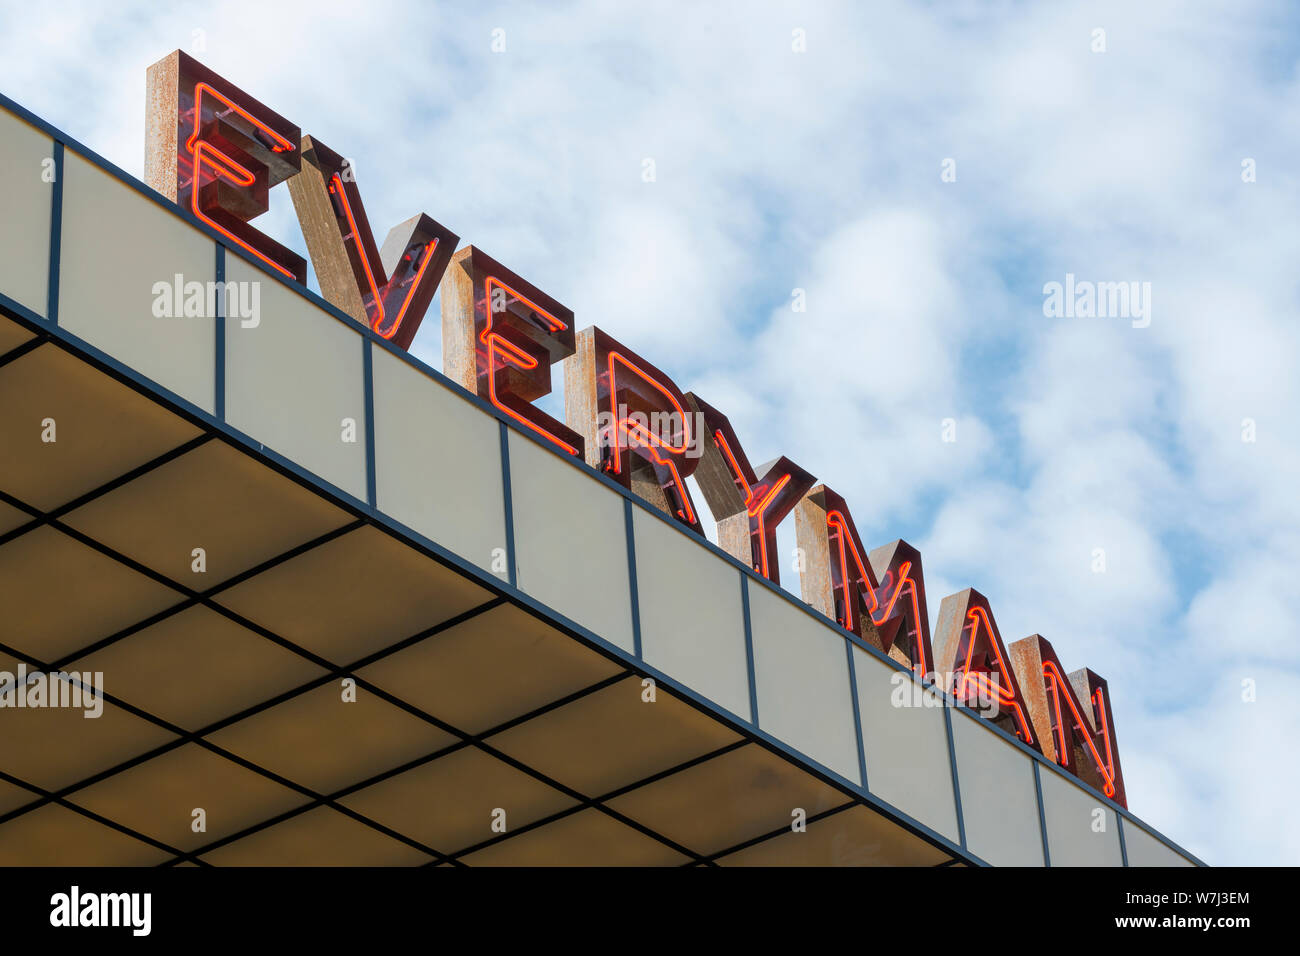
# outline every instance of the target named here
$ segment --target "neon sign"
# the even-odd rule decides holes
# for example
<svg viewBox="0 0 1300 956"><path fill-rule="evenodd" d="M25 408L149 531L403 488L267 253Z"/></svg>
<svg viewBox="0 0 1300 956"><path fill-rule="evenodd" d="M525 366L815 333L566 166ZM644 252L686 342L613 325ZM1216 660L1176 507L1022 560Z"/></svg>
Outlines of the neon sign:
<svg viewBox="0 0 1300 956"><path fill-rule="evenodd" d="M899 620L900 630L894 632L894 644L883 648L887 653L900 644L906 663L920 675L931 675L934 661L924 583L923 567L919 551L901 539L871 551L869 560L881 585L880 592L885 596L881 608L872 614L872 623L879 628L882 622Z"/></svg>
<svg viewBox="0 0 1300 956"><path fill-rule="evenodd" d="M702 422L707 432L697 476L697 480L718 526L718 536L725 549L743 559L756 571L775 583L779 583L779 561L776 554L776 529L813 485L815 478L784 456L767 463L757 470L751 464L727 417L693 393L688 393L686 399L698 422Z"/></svg>
<svg viewBox="0 0 1300 956"><path fill-rule="evenodd" d="M147 77L150 108L145 181L283 277L306 284L306 261L248 223L269 209L269 188L296 176L301 167L300 129L179 50L150 68Z"/></svg>
<svg viewBox="0 0 1300 956"><path fill-rule="evenodd" d="M925 678L932 675L933 659L920 553L900 539L867 554L846 500L825 485L816 485L799 503L795 518L799 547L807 563L801 580L803 599L849 630Z"/></svg>
<svg viewBox="0 0 1300 956"><path fill-rule="evenodd" d="M631 489L695 533L704 535L686 480L700 464L685 396L666 374L595 326L578 332L575 355L565 365L566 419L586 435L587 462L626 488Z"/></svg>
<svg viewBox="0 0 1300 956"><path fill-rule="evenodd" d="M377 248L352 167L338 154L310 136L302 139L303 172L289 181L289 189L300 221L313 223L315 227L303 230L324 297L347 305L346 310L378 334L404 349L409 348L437 289L458 242L458 236L422 212L390 230L382 248Z"/></svg>
<svg viewBox="0 0 1300 956"><path fill-rule="evenodd" d="M925 679L944 675L958 703L992 702L984 717L1123 806L1126 798L1108 687L1091 669L1065 673L1050 644L1038 635L1005 646L986 598L971 588L943 599L932 643L920 553L901 539L867 552L846 500L784 456L755 468L727 416L692 393L683 393L666 373L598 328L576 329L573 311L473 245L456 252L458 236L422 212L390 230L382 247L377 247L350 162L179 50L149 68L146 181L271 272L303 285L307 262L250 224L268 208L269 189L287 182L323 297L397 348L409 349L436 291L441 295L443 371L453 381L487 401L506 418L563 454L584 461L700 537L705 533L687 481L693 477L717 521L719 546L772 583L780 583L775 529L794 511L802 599L828 618ZM563 365L564 422L535 404L549 394L556 363Z"/></svg>
<svg viewBox="0 0 1300 956"><path fill-rule="evenodd" d="M996 704L990 720L1041 753L1040 742L1031 727L1023 694L986 598L977 591L970 588L942 600L935 642L936 661L940 671L952 674L952 690L958 701L991 700Z"/></svg>
<svg viewBox="0 0 1300 956"><path fill-rule="evenodd" d="M1009 649L1016 670L1023 675L1040 675L1036 681L1026 676L1024 684L1031 719L1038 731L1044 755L1071 773L1123 806L1127 806L1125 789L1107 683L1091 670L1084 668L1067 674L1049 641L1038 634L1012 643Z"/></svg>
<svg viewBox="0 0 1300 956"><path fill-rule="evenodd" d="M567 454L581 458L586 447L583 437L532 403L551 392L551 367L576 351L572 311L473 246L455 254L442 286L444 368L449 376L485 399L524 428L536 433Z"/></svg>

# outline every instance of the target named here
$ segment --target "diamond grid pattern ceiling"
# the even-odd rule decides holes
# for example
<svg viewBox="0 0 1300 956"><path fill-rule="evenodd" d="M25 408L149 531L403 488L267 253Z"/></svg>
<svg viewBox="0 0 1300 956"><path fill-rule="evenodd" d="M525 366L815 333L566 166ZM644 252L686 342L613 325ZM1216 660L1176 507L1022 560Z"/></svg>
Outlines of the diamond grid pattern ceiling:
<svg viewBox="0 0 1300 956"><path fill-rule="evenodd" d="M75 707L0 709L0 865L590 865L949 864L954 857L735 724L661 687L647 703L641 676L624 661L575 637L207 428L183 417L44 334L0 317L0 671L103 673L102 715L90 719ZM808 832L791 840L792 809L807 814ZM57 441L42 441L42 422L57 421Z"/></svg>

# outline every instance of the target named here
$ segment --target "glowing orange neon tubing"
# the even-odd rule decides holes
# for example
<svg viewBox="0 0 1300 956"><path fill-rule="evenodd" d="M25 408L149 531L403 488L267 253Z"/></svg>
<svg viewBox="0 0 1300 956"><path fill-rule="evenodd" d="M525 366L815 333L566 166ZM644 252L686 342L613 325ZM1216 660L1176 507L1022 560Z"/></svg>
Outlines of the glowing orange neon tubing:
<svg viewBox="0 0 1300 956"><path fill-rule="evenodd" d="M538 366L537 360L493 329L492 291L495 286L524 303L546 321L552 332L563 331L567 325L533 302L507 286L494 277L487 277L484 284L487 317L485 327L480 337L487 350L487 372L489 399L493 405L526 427L539 433L572 455L579 455L578 449L505 404L497 394L495 380L495 356L501 355L503 360L525 370L532 370ZM426 264L433 256L426 255Z"/></svg>
<svg viewBox="0 0 1300 956"><path fill-rule="evenodd" d="M920 624L921 620L916 584L910 577L911 561L903 561L899 566L897 574L897 583L888 603L883 609L883 613L878 617L873 613L872 620L875 625L879 626L889 619L898 598L904 589L908 590L912 613L912 620L915 632L916 661L923 675L929 672L925 655L923 635Z"/></svg>
<svg viewBox="0 0 1300 956"><path fill-rule="evenodd" d="M1065 696L1074 720L1086 742L1095 764L1103 778L1104 786L1103 791L1107 797L1114 797L1115 793L1113 764L1103 763L1087 729L1087 724L1077 708L1073 695L1053 662L1045 661L1043 667L1044 674L1051 682L1059 745L1057 762L1066 766L1065 754L1067 745L1064 720L1060 705L1060 696Z"/></svg>
<svg viewBox="0 0 1300 956"><path fill-rule="evenodd" d="M194 130L186 144L187 149L192 153L198 138L201 116L201 100L203 92L207 91L220 100L230 109L278 141L279 145L273 146L273 151L278 153L292 151L296 146L261 121L254 117L223 94L205 82L198 82L195 87L195 117Z"/></svg>
<svg viewBox="0 0 1300 956"><path fill-rule="evenodd" d="M787 474L782 476L762 498L755 501L747 510L749 516L761 519L762 515L767 509L780 491L791 480L791 476Z"/></svg>
<svg viewBox="0 0 1300 956"><path fill-rule="evenodd" d="M611 408L618 430L632 438L642 438L638 445L650 451L655 463L667 466L672 473L684 511L678 510L689 524L694 525L696 520L689 502L689 496L677 468L671 459L662 459L658 453L659 447L671 455L684 454L690 448L689 421L685 411L668 390L634 363L618 352L612 350L609 354L609 391ZM617 399L615 362L623 364L656 389L668 400L683 424L683 442L681 447L666 443L649 431L648 427L619 417L615 406ZM621 473L621 442L615 434L613 462L613 469L616 474Z"/></svg>
<svg viewBox="0 0 1300 956"><path fill-rule="evenodd" d="M731 470L739 484L743 486L748 517L757 519L757 530L759 541L761 572L765 577L769 577L769 563L766 539L766 523L764 513L779 492L791 479L791 475L784 475L761 500L755 500L755 494L745 477L721 430L716 430L715 441L723 451L731 466Z"/></svg>
<svg viewBox="0 0 1300 956"><path fill-rule="evenodd" d="M847 556L851 552L858 569L860 578L867 583L870 579L856 545L849 534L846 519L837 509L827 513L827 524L837 530L841 580L845 589L845 619L843 624L847 630L854 630L852 603L849 593L850 580ZM869 611L874 612L879 604L872 588L864 588L871 600Z"/></svg>
<svg viewBox="0 0 1300 956"><path fill-rule="evenodd" d="M336 172L331 179L330 191L339 196L342 202L355 248L362 263L378 314L371 324L371 329L386 339L393 339L400 328L408 308L420 286L427 267L432 260L438 242L435 238L425 245L424 255L415 277L401 306L391 331L385 333L381 331L385 314L384 305L366 251L362 245L356 223L340 177Z"/></svg>
<svg viewBox="0 0 1300 956"><path fill-rule="evenodd" d="M911 561L905 561L899 566L898 583L888 604L878 617L875 612L881 608L874 590L867 588L863 589L870 597L869 613L873 624L879 626L890 618L896 600L904 588L908 587L912 610L912 618L915 630L916 662L923 674L928 673L928 663L925 656L918 597L915 583L909 576ZM859 577L864 581L870 581L857 547L848 531L846 522L841 512L834 510L827 513L827 524L837 530L841 580L846 588L845 602L846 620L844 624L845 628L853 631L851 601L847 592L850 579L848 571L847 554L851 551L859 572Z"/></svg>
<svg viewBox="0 0 1300 956"><path fill-rule="evenodd" d="M1096 707L1098 711L1099 723L1105 745L1107 761L1107 768L1111 771L1112 780L1114 776L1114 762L1109 724L1102 688L1098 687L1094 695Z"/></svg>
<svg viewBox="0 0 1300 956"><path fill-rule="evenodd" d="M205 163L213 169L217 175L244 187L252 186L255 181L253 173L207 141L199 139L201 120L201 99L205 91L220 100L229 108L279 142L273 148L274 153L285 152L295 148L291 143L208 84L201 82L195 85L194 129L185 146L194 157L192 179L192 210L196 216L255 256L296 282L297 278L292 272L238 237L203 213L199 204L200 163ZM206 152L221 158L225 165L208 158Z"/></svg>
<svg viewBox="0 0 1300 956"><path fill-rule="evenodd" d="M791 480L791 476L787 474L782 476L774 485L767 494L748 508L747 513L751 519L756 519L761 561L761 570L764 577L769 576L769 564L766 537L766 522L765 513L782 488Z"/></svg>
<svg viewBox="0 0 1300 956"><path fill-rule="evenodd" d="M719 445L725 456L730 463L732 473L736 476L736 480L743 486L747 506L753 496L751 487L746 479L721 430L716 430L715 435L715 443Z"/></svg>
<svg viewBox="0 0 1300 956"><path fill-rule="evenodd" d="M244 173L248 178L247 182L238 180L226 170L222 170L221 174L243 186L251 185L254 180L251 173L205 141L200 141L194 156L192 194L191 208L196 217L233 241L250 253L290 279L297 282L297 275L235 235L204 213L199 204L199 181L200 161L204 153L210 151L230 162L236 171Z"/></svg>
<svg viewBox="0 0 1300 956"><path fill-rule="evenodd" d="M993 691L1001 704L1011 707L1022 732L1023 739L1028 743L1032 743L1034 739L1022 709L1016 702L1010 675L1000 649L996 634L983 608L976 606L969 611L968 618L972 623L972 630L966 657L962 670L964 683L974 683L977 687ZM978 625L981 618L989 635L989 641L997 658L1000 677L1006 681L1007 686L1002 686L1001 682L994 683L986 675L971 671L974 648L978 631Z"/></svg>

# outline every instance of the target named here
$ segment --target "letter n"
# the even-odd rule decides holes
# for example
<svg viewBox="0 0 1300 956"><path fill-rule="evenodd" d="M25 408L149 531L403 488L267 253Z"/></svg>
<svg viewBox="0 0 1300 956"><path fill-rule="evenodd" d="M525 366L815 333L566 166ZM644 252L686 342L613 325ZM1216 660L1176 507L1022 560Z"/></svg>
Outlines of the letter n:
<svg viewBox="0 0 1300 956"><path fill-rule="evenodd" d="M1127 807L1124 782L1107 682L1087 667L1066 674L1050 642L1036 634L1013 643L1009 648L1014 667L1022 680L1031 721L1036 729L1044 755L1087 784L1122 806Z"/></svg>

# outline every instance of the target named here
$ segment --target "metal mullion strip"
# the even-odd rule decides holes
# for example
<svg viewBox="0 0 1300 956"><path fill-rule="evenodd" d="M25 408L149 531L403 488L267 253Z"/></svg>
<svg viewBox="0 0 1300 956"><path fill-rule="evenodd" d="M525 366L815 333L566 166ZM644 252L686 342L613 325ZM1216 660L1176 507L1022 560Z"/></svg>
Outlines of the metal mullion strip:
<svg viewBox="0 0 1300 956"><path fill-rule="evenodd" d="M629 499L624 499L624 514L629 586L630 609L633 637L633 654L638 659L643 659L643 652L639 598L639 588L635 547L633 510Z"/></svg>
<svg viewBox="0 0 1300 956"><path fill-rule="evenodd" d="M1038 761L1032 762L1041 840L1044 866L1051 868L1048 836Z"/></svg>
<svg viewBox="0 0 1300 956"><path fill-rule="evenodd" d="M507 580L511 587L517 587L517 560L514 521L512 477L509 448L509 430L504 422L499 422L499 434L503 508L507 571Z"/></svg>
<svg viewBox="0 0 1300 956"><path fill-rule="evenodd" d="M858 759L861 785L864 790L869 790L865 753L864 732L861 716L856 676L856 670L852 644L845 641L845 647L848 664L848 672Z"/></svg>
<svg viewBox="0 0 1300 956"><path fill-rule="evenodd" d="M756 666L752 633L751 613L748 589L748 574L741 573L740 578L743 623L746 657L747 679L751 713L750 722L755 728L759 727L759 706L756 685Z"/></svg>
<svg viewBox="0 0 1300 956"><path fill-rule="evenodd" d="M58 325L59 292L61 269L61 243L63 203L64 157L65 150L62 140L54 139L52 155L55 179L52 185L47 297L47 320L53 325Z"/></svg>
<svg viewBox="0 0 1300 956"><path fill-rule="evenodd" d="M219 421L226 421L226 319L225 298L226 262L225 247L220 243L215 243L214 277L220 291L217 297L217 313L214 317L215 336L214 373L214 396L213 415Z"/></svg>
<svg viewBox="0 0 1300 956"><path fill-rule="evenodd" d="M959 838L958 843L963 852L968 850L956 755L951 708L945 703L943 707L945 719L947 744L950 763L951 777L954 799L954 808L957 821Z"/></svg>
<svg viewBox="0 0 1300 956"><path fill-rule="evenodd" d="M367 338L362 338L363 358L363 381L365 444L366 498L368 506L373 509L377 507L377 485L374 392L373 353L371 341Z"/></svg>

